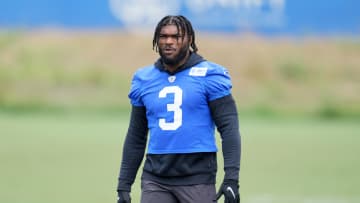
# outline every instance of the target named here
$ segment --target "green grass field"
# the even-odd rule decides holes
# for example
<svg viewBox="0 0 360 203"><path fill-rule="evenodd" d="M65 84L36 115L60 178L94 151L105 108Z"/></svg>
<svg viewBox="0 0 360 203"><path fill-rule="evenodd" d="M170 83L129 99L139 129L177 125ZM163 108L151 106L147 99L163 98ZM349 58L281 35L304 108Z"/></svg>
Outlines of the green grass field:
<svg viewBox="0 0 360 203"><path fill-rule="evenodd" d="M0 203L83 203L116 202L116 195L115 191L123 141L128 123L128 112L123 114L107 116L94 114L0 114L0 192ZM243 203L355 203L360 202L360 163L359 158L360 150L359 146L360 141L358 120L326 120L299 118L278 118L240 117L243 147L241 169L241 191ZM133 202L139 202L139 181L138 179L132 191ZM218 174L218 182L221 182L222 170ZM222 169L222 160L219 159L219 168Z"/></svg>

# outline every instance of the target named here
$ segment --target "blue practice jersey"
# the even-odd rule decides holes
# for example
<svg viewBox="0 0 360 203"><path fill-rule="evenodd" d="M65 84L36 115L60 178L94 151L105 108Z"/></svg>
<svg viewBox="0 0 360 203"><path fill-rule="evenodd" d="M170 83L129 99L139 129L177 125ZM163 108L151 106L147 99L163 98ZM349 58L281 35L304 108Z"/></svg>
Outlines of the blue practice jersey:
<svg viewBox="0 0 360 203"><path fill-rule="evenodd" d="M162 71L153 65L140 69L136 72L132 81L131 88L129 95L132 105L137 106L145 106L150 138L147 153L152 154L194 153L197 152L217 152L215 140L215 125L207 102L229 95L232 87L231 81L228 72L224 67L208 61L204 61L192 67L183 70L171 76L167 71Z"/></svg>

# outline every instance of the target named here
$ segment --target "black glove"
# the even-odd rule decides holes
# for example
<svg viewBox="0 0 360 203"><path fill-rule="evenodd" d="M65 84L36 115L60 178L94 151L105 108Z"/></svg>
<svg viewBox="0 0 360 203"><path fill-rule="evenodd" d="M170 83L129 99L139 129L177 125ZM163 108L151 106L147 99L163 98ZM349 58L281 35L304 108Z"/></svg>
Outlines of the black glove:
<svg viewBox="0 0 360 203"><path fill-rule="evenodd" d="M117 203L131 203L131 201L130 192L126 191L118 191L118 198Z"/></svg>
<svg viewBox="0 0 360 203"><path fill-rule="evenodd" d="M217 195L216 199L218 200L223 194L225 199L224 203L240 203L239 187L238 182L239 181L231 180L224 180L217 194Z"/></svg>

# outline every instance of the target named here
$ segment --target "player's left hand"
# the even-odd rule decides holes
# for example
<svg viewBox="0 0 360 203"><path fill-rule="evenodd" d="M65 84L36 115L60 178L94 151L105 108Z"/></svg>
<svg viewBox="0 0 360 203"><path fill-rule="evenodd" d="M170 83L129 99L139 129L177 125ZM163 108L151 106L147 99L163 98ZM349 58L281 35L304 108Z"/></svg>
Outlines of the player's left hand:
<svg viewBox="0 0 360 203"><path fill-rule="evenodd" d="M238 182L239 181L231 180L224 180L217 194L216 199L218 200L223 194L224 196L224 203L240 203L239 187Z"/></svg>
<svg viewBox="0 0 360 203"><path fill-rule="evenodd" d="M118 191L118 198L117 203L131 203L131 201L130 192L124 191Z"/></svg>

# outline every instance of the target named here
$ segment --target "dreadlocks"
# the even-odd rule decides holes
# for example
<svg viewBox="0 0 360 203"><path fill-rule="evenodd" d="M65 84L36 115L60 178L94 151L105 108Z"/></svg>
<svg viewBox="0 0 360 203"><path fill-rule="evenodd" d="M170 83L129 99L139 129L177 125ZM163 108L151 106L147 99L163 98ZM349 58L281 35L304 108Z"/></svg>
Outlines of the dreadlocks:
<svg viewBox="0 0 360 203"><path fill-rule="evenodd" d="M194 53L195 52L196 53L198 49L195 43L195 34L192 26L189 20L183 16L181 15L176 16L168 15L163 18L158 24L155 30L154 36L153 39L153 47L157 52L158 50L158 43L160 32L163 26L170 25L175 25L180 32L183 33L182 38L183 40L185 36L185 33L190 37L191 36L192 37L192 41L190 45Z"/></svg>

